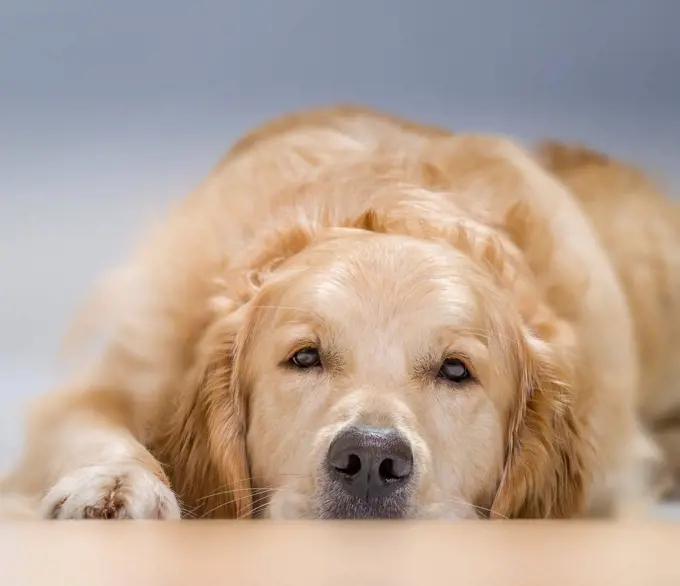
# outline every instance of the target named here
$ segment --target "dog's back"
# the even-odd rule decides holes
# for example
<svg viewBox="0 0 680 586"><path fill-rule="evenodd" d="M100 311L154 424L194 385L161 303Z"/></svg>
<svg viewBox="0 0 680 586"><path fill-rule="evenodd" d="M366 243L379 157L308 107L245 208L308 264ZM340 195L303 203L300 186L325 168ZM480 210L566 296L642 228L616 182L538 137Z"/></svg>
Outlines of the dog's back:
<svg viewBox="0 0 680 586"><path fill-rule="evenodd" d="M639 409L644 422L649 426L664 449L676 475L676 485L680 478L680 208L647 175L632 165L586 148L552 142L540 144L537 150L540 161L571 190L592 222L622 282L634 321L642 369L642 381L639 398Z"/></svg>

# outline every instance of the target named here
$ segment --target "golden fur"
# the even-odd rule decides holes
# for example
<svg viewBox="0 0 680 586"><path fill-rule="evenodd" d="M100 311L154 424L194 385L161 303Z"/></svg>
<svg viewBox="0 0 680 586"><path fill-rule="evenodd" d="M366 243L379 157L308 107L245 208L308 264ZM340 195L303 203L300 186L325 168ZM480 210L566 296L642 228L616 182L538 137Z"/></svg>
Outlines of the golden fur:
<svg viewBox="0 0 680 586"><path fill-rule="evenodd" d="M64 388L40 398L32 410L23 456L2 482L3 513L58 518L109 517L207 517L325 517L319 467L331 438L345 425L356 422L397 427L412 443L418 478L405 516L425 518L541 518L624 513L658 496L658 440L672 471L680 466L673 417L680 407L679 222L677 208L636 168L580 147L547 142L531 153L505 137L453 133L361 108L344 106L297 113L267 123L239 141L198 189L171 211L128 264L108 278L79 322L106 334L105 349ZM449 356L464 357L474 372L474 382L457 388L434 379L438 361ZM292 352L312 342L324 353L324 372L296 372L281 365Z"/></svg>

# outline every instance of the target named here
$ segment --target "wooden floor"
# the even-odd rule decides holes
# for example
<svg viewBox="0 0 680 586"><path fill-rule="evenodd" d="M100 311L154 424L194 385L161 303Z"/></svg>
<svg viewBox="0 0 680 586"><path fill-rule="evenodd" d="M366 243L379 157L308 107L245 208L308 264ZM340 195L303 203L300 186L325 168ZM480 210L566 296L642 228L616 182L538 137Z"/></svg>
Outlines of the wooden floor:
<svg viewBox="0 0 680 586"><path fill-rule="evenodd" d="M680 586L680 524L665 522L642 524L555 522L372 523L348 522L275 523L271 522L88 522L0 523L0 585L9 586L209 586L221 584L252 586L403 586L468 585L503 586L574 586L581 585L614 586Z"/></svg>

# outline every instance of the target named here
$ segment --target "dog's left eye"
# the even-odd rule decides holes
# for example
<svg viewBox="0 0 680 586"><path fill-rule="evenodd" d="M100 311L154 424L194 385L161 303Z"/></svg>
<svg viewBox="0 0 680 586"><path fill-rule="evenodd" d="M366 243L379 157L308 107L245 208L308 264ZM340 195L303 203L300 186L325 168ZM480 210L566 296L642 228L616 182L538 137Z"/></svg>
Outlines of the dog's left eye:
<svg viewBox="0 0 680 586"><path fill-rule="evenodd" d="M473 378L466 365L460 360L455 358L445 360L440 369L438 375L440 377L455 383L461 383Z"/></svg>
<svg viewBox="0 0 680 586"><path fill-rule="evenodd" d="M295 353L290 359L291 363L298 368L302 369L306 369L318 366L321 364L319 352L316 348L308 347L309 348L304 348Z"/></svg>

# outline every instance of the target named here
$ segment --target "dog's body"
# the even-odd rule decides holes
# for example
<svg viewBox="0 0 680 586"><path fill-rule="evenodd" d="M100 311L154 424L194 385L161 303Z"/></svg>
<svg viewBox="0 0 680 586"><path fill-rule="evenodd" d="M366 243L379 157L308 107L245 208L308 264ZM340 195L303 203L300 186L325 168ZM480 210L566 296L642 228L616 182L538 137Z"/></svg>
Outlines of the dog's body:
<svg viewBox="0 0 680 586"><path fill-rule="evenodd" d="M339 107L291 115L262 126L236 144L205 182L173 211L128 266L113 277L87 313L103 320L110 336L102 356L69 387L40 399L32 413L25 454L0 485L6 509L20 497L27 513L50 518L117 517L178 517L177 495L188 517L245 517L259 512L268 517L563 517L620 513L656 496L658 457L652 435L662 445L667 469L678 473L680 454L675 428L656 429L680 410L680 217L676 208L637 169L577 147L546 143L531 154L504 138L453 134L359 108ZM348 463L327 465L340 434L368 426L396 431L409 456L395 456L394 440L382 462L409 462L387 480L408 482L380 501L358 495ZM287 343L278 328L311 326L305 315L317 316L338 357L335 363L326 341L316 341L284 351L299 370L279 367L271 349ZM410 356L431 347L439 311L452 324L434 337L448 345L437 381L411 371ZM366 358L348 353L365 344ZM455 377L441 387L441 373ZM387 445L375 443L369 458Z"/></svg>

